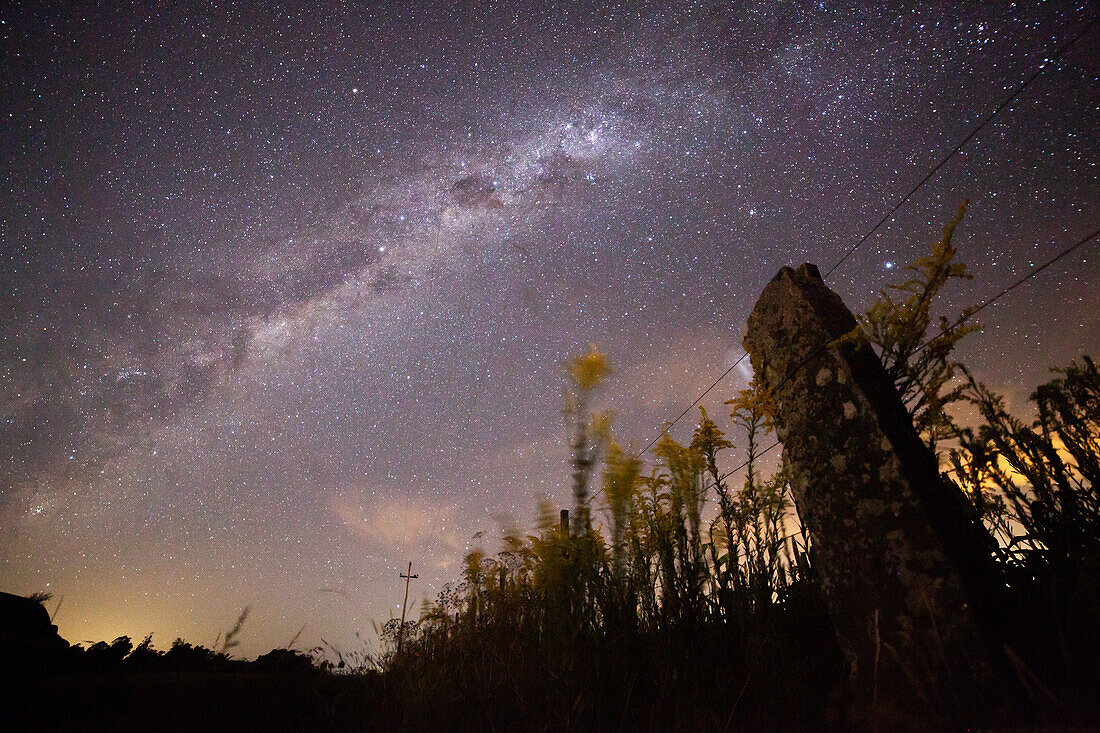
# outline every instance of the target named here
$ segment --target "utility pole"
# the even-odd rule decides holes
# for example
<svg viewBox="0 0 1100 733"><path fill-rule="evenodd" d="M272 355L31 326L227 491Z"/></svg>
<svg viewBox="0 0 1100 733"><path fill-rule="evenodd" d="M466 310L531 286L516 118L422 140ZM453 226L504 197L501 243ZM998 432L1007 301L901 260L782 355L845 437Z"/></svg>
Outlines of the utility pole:
<svg viewBox="0 0 1100 733"><path fill-rule="evenodd" d="M397 643L397 653L400 653L403 637L407 603L409 590L409 586L411 579L418 578L418 574L411 574L411 560L408 565L408 569L406 574L400 574L399 577L406 579L406 585L404 599L402 609L401 624L399 628Z"/></svg>

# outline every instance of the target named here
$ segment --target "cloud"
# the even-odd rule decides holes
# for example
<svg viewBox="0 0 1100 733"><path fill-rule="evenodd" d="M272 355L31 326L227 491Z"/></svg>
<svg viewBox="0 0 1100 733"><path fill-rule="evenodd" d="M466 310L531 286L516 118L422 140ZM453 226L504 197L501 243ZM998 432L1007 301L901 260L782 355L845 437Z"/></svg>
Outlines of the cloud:
<svg viewBox="0 0 1100 733"><path fill-rule="evenodd" d="M695 396L711 386L717 376L734 363L743 352L740 346L731 346L722 351L723 342L729 343L729 335L693 332L682 336L669 346L650 356L622 365L616 378L627 384L645 385L638 397L645 401L649 409L674 414ZM726 379L708 394L715 398L728 399L740 389L746 387L753 374L747 357Z"/></svg>
<svg viewBox="0 0 1100 733"><path fill-rule="evenodd" d="M396 551L400 554L414 553L421 557L433 556L437 562L449 564L460 558L467 546L467 538L457 528L457 517L454 509L442 504L432 504L416 499L365 497L366 492L338 491L329 494L329 509L347 532L369 552L382 554Z"/></svg>

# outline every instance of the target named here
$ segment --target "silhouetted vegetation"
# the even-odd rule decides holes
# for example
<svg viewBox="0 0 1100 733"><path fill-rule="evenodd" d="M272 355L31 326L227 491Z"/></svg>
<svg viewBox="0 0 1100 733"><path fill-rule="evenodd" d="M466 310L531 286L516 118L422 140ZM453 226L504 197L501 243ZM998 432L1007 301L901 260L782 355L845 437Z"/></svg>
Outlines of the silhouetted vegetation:
<svg viewBox="0 0 1100 733"><path fill-rule="evenodd" d="M154 650L148 637L135 647L128 637L70 649L39 669L28 715L53 727L80 726L83 719L123 725L148 722L150 700L158 700L153 720L166 727L297 727L441 730L488 730L812 728L845 725L840 654L816 583L810 538L800 524L783 471L765 473L760 457L772 431L773 402L756 381L729 400L731 432L727 434L703 411L688 445L663 434L648 465L615 439L610 415L592 410L612 368L595 347L566 364L565 416L569 427L573 500L568 523L547 503L532 533L508 532L497 554L469 553L462 578L445 588L417 622L384 626L385 654L328 660L283 648L248 663L228 655L248 614L244 611L217 651L178 640L165 652ZM1030 396L1037 416L1030 421L1008 414L1004 401L954 358L957 344L977 328L963 319L932 318L936 297L951 280L971 277L950 242L962 208L940 241L861 318L860 334L875 346L922 436L940 458L943 469L979 512L988 531L1002 602L995 635L1005 662L991 698L967 706L980 725L1089 724L1097 710L1100 603L1100 371L1090 357L1068 365ZM961 424L957 407L976 409L980 424Z"/></svg>
<svg viewBox="0 0 1100 733"><path fill-rule="evenodd" d="M756 382L728 402L741 449L704 412L688 446L662 435L649 467L613 439L610 416L586 411L611 368L595 349L568 362L566 414L572 426L573 520L567 528L544 506L535 533L504 536L504 548L494 556L472 552L462 581L446 589L424 615L401 655L387 661L385 678L400 691L394 723L416 726L427 708L436 711L428 728L458 721L468 727L529 728L711 729L843 725L841 666L828 617L817 592L809 538L800 525L783 471L764 476L759 469L762 440L771 433L772 402ZM1100 588L1096 579L1100 554L1100 374L1091 358L1069 366L1032 395L1039 418L1029 425L1005 412L1002 401L953 357L959 341L978 329L967 310L954 320L932 316L938 294L953 280L971 278L950 241L966 204L925 256L861 318L859 334L876 347L919 431L963 494L973 501L993 539L994 577L1003 598L993 632L1005 662L991 699L964 705L973 722L996 726L1045 723L1084 724L1095 714ZM975 407L984 419L978 427L957 422L958 406ZM929 709L929 721L958 720L958 711ZM721 469L744 465L736 485Z"/></svg>

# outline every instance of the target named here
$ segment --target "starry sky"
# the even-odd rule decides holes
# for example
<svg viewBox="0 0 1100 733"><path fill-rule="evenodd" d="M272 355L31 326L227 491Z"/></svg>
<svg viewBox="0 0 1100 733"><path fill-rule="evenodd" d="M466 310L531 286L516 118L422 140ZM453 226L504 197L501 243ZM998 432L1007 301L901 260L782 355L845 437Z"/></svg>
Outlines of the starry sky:
<svg viewBox="0 0 1100 733"><path fill-rule="evenodd" d="M596 342L616 368L599 403L613 410L618 440L641 447L741 355L743 322L762 288L781 266L813 261L827 269L980 120L1041 64L1044 73L828 280L856 311L933 241L964 197L973 202L955 241L977 278L949 292L944 313L977 302L1096 227L1100 206L1100 32L1095 28L1054 64L1049 57L1099 12L1088 2L1000 3L712 2L708 3L461 2L167 4L6 3L0 13L2 67L0 125L0 590L53 592L61 634L73 642L151 633L162 648L177 636L210 645L246 605L253 609L237 651L247 657L287 643L304 624L300 649L326 640L347 650L371 644L375 625L400 612L405 564L415 563L411 597L419 600L460 575L462 554L478 544L492 551L502 526L532 527L539 499L569 505L567 432L561 412L564 359ZM987 311L961 355L1019 409L1049 368L1100 347L1100 256L1087 246ZM750 377L740 366L701 403L726 428L723 405ZM679 440L690 436L690 418L672 430Z"/></svg>

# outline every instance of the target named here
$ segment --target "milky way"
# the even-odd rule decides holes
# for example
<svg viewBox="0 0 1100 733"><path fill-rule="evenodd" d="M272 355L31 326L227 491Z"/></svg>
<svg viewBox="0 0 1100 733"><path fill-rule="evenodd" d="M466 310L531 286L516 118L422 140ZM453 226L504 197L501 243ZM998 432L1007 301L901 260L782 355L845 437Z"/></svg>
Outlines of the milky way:
<svg viewBox="0 0 1100 733"><path fill-rule="evenodd" d="M420 576L413 592L428 597L459 574L462 555L512 522L529 528L540 498L564 507L569 499L561 363L591 342L604 348L616 370L604 396L621 443L643 445L739 356L743 319L777 268L809 260L828 267L1020 82L1043 64L1043 74L833 275L830 283L857 310L925 248L965 197L973 204L955 239L977 279L949 293L947 314L982 298L1095 227L1100 209L1100 32L1091 31L1054 64L1049 57L1097 14L1089 3L905 4L873 10L835 2L601 6L525 3L373 3L371 9L230 7L217 13L185 2L132 12L14 4L0 12L4 48L0 311L0 588L15 592L50 591L64 600L56 622L70 641L152 633L162 646L178 635L207 643L251 604L241 649L252 654L287 642L304 623L303 644L357 645L401 603L397 573L410 559ZM963 353L978 375L1019 407L1049 368L1100 347L1100 267L1088 247L992 309ZM750 374L739 369L702 402L713 417Z"/></svg>

